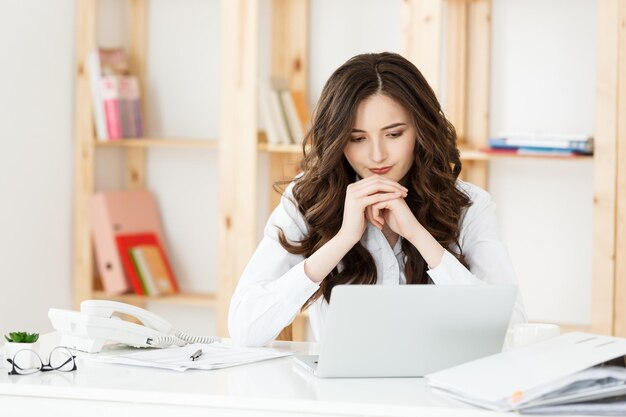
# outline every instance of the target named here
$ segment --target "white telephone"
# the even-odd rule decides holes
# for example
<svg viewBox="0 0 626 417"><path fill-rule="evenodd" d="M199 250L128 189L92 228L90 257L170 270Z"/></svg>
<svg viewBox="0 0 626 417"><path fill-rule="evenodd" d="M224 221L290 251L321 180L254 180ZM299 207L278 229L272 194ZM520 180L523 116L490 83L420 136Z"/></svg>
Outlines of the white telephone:
<svg viewBox="0 0 626 417"><path fill-rule="evenodd" d="M99 353L107 341L121 343L136 347L154 347L165 348L173 345L182 346L191 343L211 343L221 341L216 337L194 337L176 330L166 321L155 314L141 308L119 302L104 300L88 300L81 302L81 312L51 308L48 315L54 328L62 334L61 345L90 353ZM122 320L114 315L116 312L134 317L145 325L138 324Z"/></svg>

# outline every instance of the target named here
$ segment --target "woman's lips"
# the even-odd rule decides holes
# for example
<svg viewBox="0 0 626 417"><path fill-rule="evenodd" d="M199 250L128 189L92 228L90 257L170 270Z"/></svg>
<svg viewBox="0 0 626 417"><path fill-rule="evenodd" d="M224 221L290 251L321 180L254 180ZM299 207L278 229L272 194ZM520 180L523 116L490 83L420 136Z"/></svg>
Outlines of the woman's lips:
<svg viewBox="0 0 626 417"><path fill-rule="evenodd" d="M392 167L390 166L386 167L378 168L370 168L370 171L378 175L382 175L388 172Z"/></svg>

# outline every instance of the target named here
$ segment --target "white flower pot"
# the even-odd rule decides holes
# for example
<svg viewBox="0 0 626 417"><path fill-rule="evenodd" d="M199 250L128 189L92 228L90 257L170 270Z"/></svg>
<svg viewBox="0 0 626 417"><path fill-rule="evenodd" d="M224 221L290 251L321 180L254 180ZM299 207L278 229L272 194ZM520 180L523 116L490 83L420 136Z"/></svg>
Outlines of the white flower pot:
<svg viewBox="0 0 626 417"><path fill-rule="evenodd" d="M29 350L33 351L37 354L39 354L39 341L32 343L23 343L5 342L4 347L4 351L3 366L11 368L11 364L7 362L7 359L13 359L16 353L21 350ZM36 355L30 355L31 359L28 363L24 363L24 366L32 367L35 366L39 366L39 362Z"/></svg>

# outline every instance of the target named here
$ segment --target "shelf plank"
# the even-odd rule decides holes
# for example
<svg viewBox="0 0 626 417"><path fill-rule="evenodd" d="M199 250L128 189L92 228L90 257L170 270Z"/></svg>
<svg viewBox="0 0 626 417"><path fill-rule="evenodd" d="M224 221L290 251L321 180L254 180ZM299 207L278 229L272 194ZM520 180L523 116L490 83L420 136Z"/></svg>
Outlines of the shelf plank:
<svg viewBox="0 0 626 417"><path fill-rule="evenodd" d="M174 295L154 296L147 296L135 294L128 294L114 295L106 293L102 291L93 291L93 298L98 299L118 301L134 305L150 302L154 302L168 304L180 304L205 307L214 307L216 304L216 295L209 293L183 293Z"/></svg>
<svg viewBox="0 0 626 417"><path fill-rule="evenodd" d="M564 155L545 153L546 154L538 153L519 154L512 152L501 152L485 150L461 150L461 159L474 160L493 160L506 158L527 159L547 159L570 160L588 160L593 158L593 155Z"/></svg>
<svg viewBox="0 0 626 417"><path fill-rule="evenodd" d="M136 139L124 139L117 141L112 141L102 142L96 141L95 143L97 147L128 148L142 148L159 147L182 148L218 149L218 141L215 139L169 139L147 138L138 138Z"/></svg>
<svg viewBox="0 0 626 417"><path fill-rule="evenodd" d="M586 160L594 156L580 155L573 156L569 155L543 154L530 154L500 153L490 153L490 152L477 149L461 148L461 160L466 161L487 161L495 159L510 158L520 158L527 159L531 158L540 159L555 159L578 160ZM302 155L302 149L301 145L292 144L284 145L275 145L264 143L258 143L258 149L260 152L279 153L295 154Z"/></svg>
<svg viewBox="0 0 626 417"><path fill-rule="evenodd" d="M298 144L282 144L278 145L265 143L258 143L258 151L262 152L279 153L302 154L302 145Z"/></svg>

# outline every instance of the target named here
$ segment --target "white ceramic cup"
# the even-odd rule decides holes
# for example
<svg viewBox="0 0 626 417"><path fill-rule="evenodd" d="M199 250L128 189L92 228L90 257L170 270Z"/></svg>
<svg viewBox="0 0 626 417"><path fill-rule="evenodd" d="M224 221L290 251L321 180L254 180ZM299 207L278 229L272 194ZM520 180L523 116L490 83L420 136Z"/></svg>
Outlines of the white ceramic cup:
<svg viewBox="0 0 626 417"><path fill-rule="evenodd" d="M518 348L546 340L560 335L560 328L558 325L545 323L524 323L515 325L512 331L512 348Z"/></svg>

